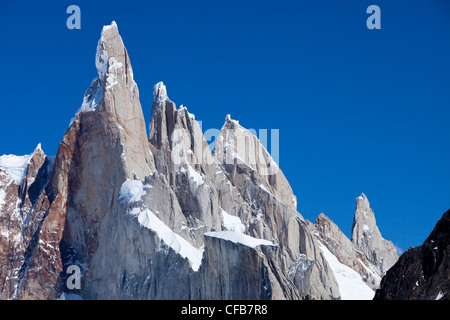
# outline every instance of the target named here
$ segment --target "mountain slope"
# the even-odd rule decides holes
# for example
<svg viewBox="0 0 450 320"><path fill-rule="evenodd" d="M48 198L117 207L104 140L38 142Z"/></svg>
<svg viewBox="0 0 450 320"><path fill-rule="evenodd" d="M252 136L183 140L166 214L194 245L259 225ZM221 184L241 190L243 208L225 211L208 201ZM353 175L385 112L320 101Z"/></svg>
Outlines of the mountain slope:
<svg viewBox="0 0 450 320"><path fill-rule="evenodd" d="M62 270L62 264L58 244L61 237L62 230L58 216L51 208L56 201L54 192L51 187L53 159L47 157L39 144L31 155L23 156L0 156L0 299L39 299L48 297L53 298L57 297L58 286L60 285L59 274Z"/></svg>
<svg viewBox="0 0 450 320"><path fill-rule="evenodd" d="M343 299L372 299L375 292L379 287L382 276L384 275L385 261L396 260L396 254L391 251L393 247L391 242L383 239L376 225L374 213L369 204L367 197L363 194L356 198L356 210L354 215L353 234L359 235L358 241L350 241L333 221L329 217L322 213L317 217L314 224L309 222L309 227L312 233L320 243L321 249L332 269L338 282L339 288ZM363 233L359 234L361 227ZM372 259L375 255L378 259Z"/></svg>
<svg viewBox="0 0 450 320"><path fill-rule="evenodd" d="M239 176L261 181L256 184L233 180L230 175L211 153L195 117L184 107L177 108L169 98L164 83L155 84L149 136L147 141L136 85L133 80L129 58L118 33L117 25L104 26L97 49L96 64L99 75L86 93L83 104L63 138L70 147L70 169L58 173L68 181L66 217L62 247L66 248L62 258L65 267L78 262L83 268L82 288L77 294L90 299L201 299L246 298L299 299L310 297L329 299L338 298L334 276L321 271L326 263L318 254L317 248L300 214L266 191L269 186L254 170L244 172ZM249 237L257 242L258 246L248 246L248 242L231 240ZM254 261L256 269L242 268L248 259ZM242 291L243 287L255 288L254 281L265 283L252 291ZM294 268L300 263L307 263L311 268ZM233 237L223 237L223 231L233 232ZM229 219L238 225L238 229L230 227ZM252 195L244 194L243 189L254 190ZM223 287L223 281L232 281L233 285ZM215 275L219 266L225 274ZM274 162L267 153L264 159ZM261 149L259 141L255 140L257 149ZM255 208L254 202L265 205ZM290 229L288 234L280 231Z"/></svg>
<svg viewBox="0 0 450 320"><path fill-rule="evenodd" d="M360 251L369 262L378 267L378 273L382 275L397 261L398 255L392 242L383 238L377 226L374 213L365 194L364 193L356 199L357 207L354 217L352 229L352 242L358 251Z"/></svg>
<svg viewBox="0 0 450 320"><path fill-rule="evenodd" d="M115 22L103 27L96 51L96 66L98 74L85 94L81 106L64 134L55 159L46 157L39 146L32 155L24 157L4 156L0 162L1 299L54 299L60 297L74 297L86 299L339 299L345 296L340 275L357 279L345 263L354 267L359 257L353 250L338 254L323 235L314 233L310 225L297 210L297 199L285 176L255 135L227 116L212 154L194 114L170 100L165 86L161 81L153 87L153 101L149 130L147 134L137 85L134 80L130 59ZM367 252L376 252L376 258L384 257L384 251L366 239L369 234L364 232L355 237L357 246ZM67 268L73 265L81 267L81 289L67 288Z"/></svg>

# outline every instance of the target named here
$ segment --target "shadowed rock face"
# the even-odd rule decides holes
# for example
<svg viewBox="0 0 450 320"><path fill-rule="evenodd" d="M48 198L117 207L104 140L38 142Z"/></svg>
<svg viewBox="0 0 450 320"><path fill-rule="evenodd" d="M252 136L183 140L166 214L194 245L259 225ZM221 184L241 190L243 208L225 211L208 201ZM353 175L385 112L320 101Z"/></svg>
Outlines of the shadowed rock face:
<svg viewBox="0 0 450 320"><path fill-rule="evenodd" d="M35 151L27 167L26 177L17 183L0 165L1 195L7 194L8 201L0 201L1 299L55 299L62 293L75 293L86 299L338 299L340 295L334 276L306 222L296 209L296 199L286 178L256 137L229 117L225 121L213 156L194 116L184 107L177 107L168 97L166 88L162 82L155 86L149 131L147 135L137 87L127 51L118 32L117 24L103 27L96 54L97 77L86 92L81 106L64 135L53 166L40 149ZM81 290L70 291L66 286L66 272L68 265L79 265L82 273ZM231 156L232 162L222 161L221 155ZM231 233L232 237L222 237L222 231ZM245 148L239 146L243 140Z"/></svg>
<svg viewBox="0 0 450 320"><path fill-rule="evenodd" d="M381 283L380 289L376 291L375 299L381 300L385 299L406 300L448 300L450 289L450 271L449 267L450 261L450 211L449 209L438 222L433 230L422 246L408 249L399 259L395 265L387 272Z"/></svg>

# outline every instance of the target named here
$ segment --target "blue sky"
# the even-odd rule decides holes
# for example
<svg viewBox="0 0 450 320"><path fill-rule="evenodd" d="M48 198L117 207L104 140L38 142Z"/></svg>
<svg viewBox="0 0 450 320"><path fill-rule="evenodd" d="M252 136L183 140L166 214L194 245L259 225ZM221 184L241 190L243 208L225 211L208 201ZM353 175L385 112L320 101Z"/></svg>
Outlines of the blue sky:
<svg viewBox="0 0 450 320"><path fill-rule="evenodd" d="M68 125L96 73L94 61L96 46L102 26L115 20L129 53L147 123L150 115L153 84L164 80L170 98L179 105L183 104L203 122L203 128L221 128L227 113L247 128L280 130L280 165L299 200L298 210L312 222L320 212L328 214L349 237L355 206L355 198L363 192L368 196L383 236L403 249L421 244L445 211L450 208L450 79L450 2L445 0L397 1L366 0L253 1L22 1L2 0L0 4L0 111L0 154L29 154L40 141L47 154L54 155ZM66 7L76 3L81 9L81 30L66 29ZM381 7L381 30L368 30L366 9L371 3Z"/></svg>

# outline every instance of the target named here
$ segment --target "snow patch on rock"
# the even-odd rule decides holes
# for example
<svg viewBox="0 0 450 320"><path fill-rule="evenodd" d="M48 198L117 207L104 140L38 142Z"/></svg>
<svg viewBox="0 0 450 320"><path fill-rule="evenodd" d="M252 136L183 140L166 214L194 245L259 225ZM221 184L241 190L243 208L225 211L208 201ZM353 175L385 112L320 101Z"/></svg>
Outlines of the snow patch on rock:
<svg viewBox="0 0 450 320"><path fill-rule="evenodd" d="M32 155L17 156L13 154L0 156L0 165L13 180L19 184L20 184L23 179L28 165Z"/></svg>
<svg viewBox="0 0 450 320"><path fill-rule="evenodd" d="M194 271L198 271L202 260L203 250L197 249L186 240L173 231L152 212L148 209L141 210L135 207L130 213L134 216L136 216L140 225L155 232L160 239L168 246L184 258L188 259L193 270Z"/></svg>
<svg viewBox="0 0 450 320"><path fill-rule="evenodd" d="M166 87L162 81L160 81L154 86L153 91L153 96L157 103L158 104L159 104L165 101L170 101L170 99L168 97Z"/></svg>
<svg viewBox="0 0 450 320"><path fill-rule="evenodd" d="M439 300L445 296L446 294L447 293L442 293L442 291L440 291L437 296L435 300Z"/></svg>
<svg viewBox="0 0 450 320"><path fill-rule="evenodd" d="M6 194L5 190L1 189L0 190L0 216L3 211L1 210L2 208L6 203L5 198L6 198Z"/></svg>
<svg viewBox="0 0 450 320"><path fill-rule="evenodd" d="M189 179L191 179L196 183L197 187L203 184L204 182L204 180L200 173L193 169L191 165L188 164Z"/></svg>
<svg viewBox="0 0 450 320"><path fill-rule="evenodd" d="M84 112L95 111L103 97L104 84L102 84L97 80L99 79L95 79L91 85L91 87L87 90L85 95L81 106L77 112L77 114L80 112Z"/></svg>
<svg viewBox="0 0 450 320"><path fill-rule="evenodd" d="M107 52L105 46L105 33L109 30L114 27L117 28L117 24L113 20L111 24L112 25L104 25L101 34L101 36L98 42L97 47L95 63L100 80L101 79L104 81L106 75L108 71L108 57Z"/></svg>
<svg viewBox="0 0 450 320"><path fill-rule="evenodd" d="M143 195L145 195L144 185L142 181L136 180L126 180L122 185L119 194L118 199L121 204L125 206L136 202L140 201Z"/></svg>
<svg viewBox="0 0 450 320"><path fill-rule="evenodd" d="M265 246L275 246L272 241L261 239L255 238L240 232L230 231L222 231L218 232L208 232L203 235L210 237L217 238L233 242L233 243L237 243L253 248L264 245Z"/></svg>

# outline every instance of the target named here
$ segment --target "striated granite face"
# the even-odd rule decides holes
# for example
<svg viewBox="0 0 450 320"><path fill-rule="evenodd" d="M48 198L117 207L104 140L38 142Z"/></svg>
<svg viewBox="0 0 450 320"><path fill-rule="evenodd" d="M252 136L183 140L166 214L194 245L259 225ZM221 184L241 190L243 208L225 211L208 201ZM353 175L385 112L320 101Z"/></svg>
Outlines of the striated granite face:
<svg viewBox="0 0 450 320"><path fill-rule="evenodd" d="M150 145L159 175L147 180L152 187L149 192L158 194L148 196L143 203L174 231L199 249L206 248L211 241L205 242L204 233L210 231L230 230L244 233L258 239L266 239L277 244L277 250L271 249L264 255L259 255L271 281L272 292L263 293L275 299L297 299L306 297L325 298L339 298L333 276L321 271L324 262L315 246L313 239L306 229L306 225L302 217L293 207L292 202L290 207L273 194L278 188L284 187L283 192L289 195L289 200L296 199L280 170L278 176L284 178L278 186L275 179L272 187L268 182L268 177L259 175L258 171L244 163L227 165L219 156L224 144L216 144L213 156L194 116L184 106L177 109L175 105L168 97L166 88L163 83L158 83L154 89L154 99L150 129ZM221 141L225 128L232 137L234 128L229 124L236 121L227 118L218 140ZM213 251L204 249L205 255L199 272L203 273L210 260L206 255ZM226 297L231 297L235 294L243 294L236 288L228 287L235 293L223 292ZM204 290L196 298L211 298ZM257 140L257 148L249 148L250 153L263 148ZM267 153L262 166L273 161ZM239 126L238 130L250 136L247 130ZM218 245L217 251L224 246L216 241L211 243ZM161 184L165 187L163 192L158 191ZM206 287L215 285L208 280ZM306 264L309 268L298 268ZM238 221L230 224L229 219ZM170 210L165 209L169 202ZM211 264L210 269L218 268ZM204 279L216 279L209 276ZM206 280L195 280L201 282Z"/></svg>
<svg viewBox="0 0 450 320"><path fill-rule="evenodd" d="M82 105L64 136L63 143L68 145L69 149L67 156L70 160L67 170L54 172L68 180L68 187L65 225L62 246L68 251L64 257L65 267L77 261L83 268L82 295L87 298L106 298L107 293L116 298L116 282L110 279L117 279L123 268L122 263L126 258L121 250L126 250L125 246L132 244L121 237L130 227L123 223L126 219L125 212L118 206L117 199L122 183L128 179L143 179L155 170L154 161L149 147L142 109L140 105L138 89L133 79L133 74L129 58L115 23L103 28L97 47L96 64L98 75L85 95ZM137 225L133 230L140 229Z"/></svg>
<svg viewBox="0 0 450 320"><path fill-rule="evenodd" d="M283 173L267 151L259 141L252 133L241 126L237 120L232 120L229 114L227 115L225 123L222 128L216 143L214 156L231 177L239 176L240 171L253 172L258 175L259 179L256 183L263 188L266 189L293 211L297 211L297 199Z"/></svg>
<svg viewBox="0 0 450 320"><path fill-rule="evenodd" d="M354 217L352 231L352 242L357 250L370 262L377 267L380 275L384 275L387 270L398 260L398 254L392 242L384 239L381 234L377 226L374 213L365 194L364 193L356 199L357 208Z"/></svg>
<svg viewBox="0 0 450 320"><path fill-rule="evenodd" d="M420 247L411 248L404 252L395 265L390 269L382 279L380 288L376 291L375 299L380 300L449 300L450 288L450 211L449 209L438 222L429 236Z"/></svg>
<svg viewBox="0 0 450 320"><path fill-rule="evenodd" d="M239 193L244 201L238 212L239 217L248 228L248 233L254 237L272 240L279 246L279 257L275 259L281 262L285 269L283 273L303 292L317 299L335 299L339 298L336 281L322 256L314 239L308 229L306 221L296 210L296 199L289 184L281 171L265 149L253 135L236 121L227 116L225 123L216 142L214 156L233 186ZM247 147L242 147L243 143Z"/></svg>
<svg viewBox="0 0 450 320"><path fill-rule="evenodd" d="M370 206L362 201L355 215L354 239L351 243L326 216L320 215L314 227L297 212L297 199L283 173L256 137L227 115L213 154L194 115L184 107L177 107L170 99L162 81L153 87L153 102L148 136L128 53L118 32L115 22L103 28L96 52L97 77L86 92L82 104L65 133L53 163L38 147L31 156L17 160L23 167L17 168L0 164L0 299L56 299L63 293L76 294L85 299L337 299L341 296L335 276L321 249L324 244L344 263L364 274L369 282L374 281L366 269L370 262L380 270L385 270L392 260L389 247L377 230ZM66 270L71 265L80 266L82 275L80 290L68 290Z"/></svg>

